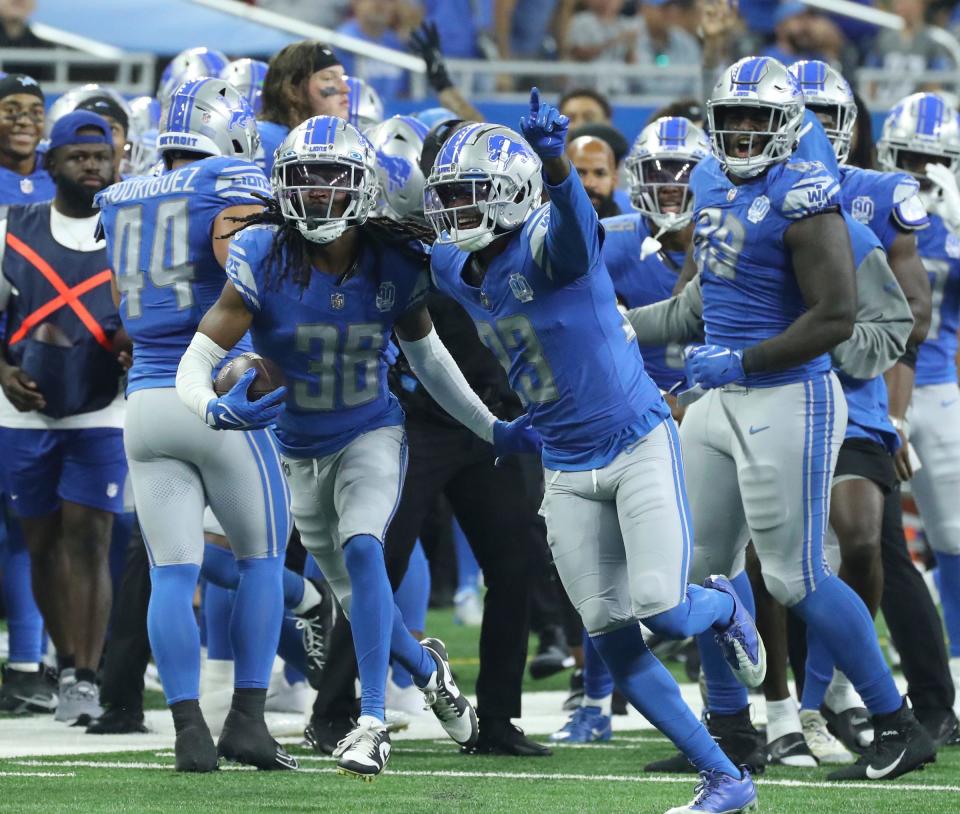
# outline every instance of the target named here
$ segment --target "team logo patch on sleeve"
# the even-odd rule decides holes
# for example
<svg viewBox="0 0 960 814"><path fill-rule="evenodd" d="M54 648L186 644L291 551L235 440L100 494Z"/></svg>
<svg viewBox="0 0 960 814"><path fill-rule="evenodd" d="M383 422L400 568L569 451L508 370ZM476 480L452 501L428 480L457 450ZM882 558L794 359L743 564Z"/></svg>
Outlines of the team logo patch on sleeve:
<svg viewBox="0 0 960 814"><path fill-rule="evenodd" d="M388 281L380 284L376 296L376 306L379 311L383 312L391 310L394 306L396 301L396 289L394 283Z"/></svg>
<svg viewBox="0 0 960 814"><path fill-rule="evenodd" d="M859 196L851 202L851 214L853 218L861 224L868 225L873 218L875 209L873 199L868 196Z"/></svg>
<svg viewBox="0 0 960 814"><path fill-rule="evenodd" d="M517 300L523 303L531 302L534 298L534 293L532 288L527 280L521 273L518 272L511 275L509 279L509 284L511 291Z"/></svg>
<svg viewBox="0 0 960 814"><path fill-rule="evenodd" d="M766 195L761 195L752 202L747 214L747 218L751 223L756 224L760 223L766 216L770 209L770 202Z"/></svg>

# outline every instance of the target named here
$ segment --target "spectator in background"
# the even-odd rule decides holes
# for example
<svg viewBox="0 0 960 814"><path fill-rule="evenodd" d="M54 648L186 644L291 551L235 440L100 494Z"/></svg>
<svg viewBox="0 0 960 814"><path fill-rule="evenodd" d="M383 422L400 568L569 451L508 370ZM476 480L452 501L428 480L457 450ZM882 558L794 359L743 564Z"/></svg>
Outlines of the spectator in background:
<svg viewBox="0 0 960 814"><path fill-rule="evenodd" d="M621 214L621 209L613 198L617 185L617 163L612 149L607 142L592 136L581 136L569 142L566 150L567 156L580 178L597 214L601 219Z"/></svg>
<svg viewBox="0 0 960 814"><path fill-rule="evenodd" d="M33 32L28 23L29 17L33 14L36 5L35 0L0 0L0 48L54 48L56 45L39 37Z"/></svg>
<svg viewBox="0 0 960 814"><path fill-rule="evenodd" d="M636 50L636 64L666 68L699 66L701 62L701 50L697 39L682 28L671 23L671 17L667 10L668 0L644 0L641 10L642 18ZM672 77L665 71L640 82L637 88L640 92L665 96L686 95L696 92L699 84L699 75L693 74L688 77Z"/></svg>
<svg viewBox="0 0 960 814"><path fill-rule="evenodd" d="M612 109L606 96L592 88L576 88L566 92L559 100L558 107L560 113L568 117L570 121L569 128L571 132L585 124L600 123L610 124L612 117Z"/></svg>
<svg viewBox="0 0 960 814"><path fill-rule="evenodd" d="M335 29L349 16L350 0L323 0L319 2L305 2L301 0L254 0L253 4L260 8L295 18L304 23L312 24Z"/></svg>
<svg viewBox="0 0 960 814"><path fill-rule="evenodd" d="M625 0L586 0L586 9L571 16L564 39L563 57L574 61L623 65L637 61L637 45L639 30L636 20L621 16ZM602 76L597 81L598 88L609 94L622 92L627 89L628 84L626 75Z"/></svg>
<svg viewBox="0 0 960 814"><path fill-rule="evenodd" d="M570 128L567 140L568 144L584 137L593 137L607 144L612 152L615 164L614 178L619 182L619 172L621 164L629 150L629 143L621 132L608 122L598 121L581 125L575 129ZM628 212L632 210L632 205L628 194L618 186L612 193L615 203L621 212Z"/></svg>
<svg viewBox="0 0 960 814"><path fill-rule="evenodd" d="M910 77L928 70L944 70L954 67L953 62L945 48L932 38L925 22L926 0L894 0L891 9L903 19L904 27L901 31L884 30L878 36L866 61L868 66L885 68L894 77L873 88L874 102L892 103L917 89L917 82Z"/></svg>
<svg viewBox="0 0 960 814"><path fill-rule="evenodd" d="M398 17L399 7L397 0L352 0L353 17L337 28L337 32L381 46L406 52L406 46L393 27ZM338 48L338 55L346 73L363 78L388 102L408 94L408 77L403 69L378 60L367 58Z"/></svg>
<svg viewBox="0 0 960 814"><path fill-rule="evenodd" d="M827 18L814 12L801 2L794 0L787 0L779 5L774 15L775 33L774 43L763 51L763 55L773 57L788 66L800 60L817 59L836 64L840 60L843 43L843 38L838 28Z"/></svg>
<svg viewBox="0 0 960 814"><path fill-rule="evenodd" d="M571 0L494 0L494 23L496 43L501 59L536 59L557 51L557 43L560 38L555 33L566 31L566 24L573 7Z"/></svg>

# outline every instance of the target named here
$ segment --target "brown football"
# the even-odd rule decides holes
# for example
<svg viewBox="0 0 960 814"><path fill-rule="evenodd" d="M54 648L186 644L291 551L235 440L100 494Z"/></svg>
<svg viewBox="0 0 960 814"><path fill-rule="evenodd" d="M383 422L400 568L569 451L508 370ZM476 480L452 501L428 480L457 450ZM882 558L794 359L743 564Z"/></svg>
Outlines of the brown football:
<svg viewBox="0 0 960 814"><path fill-rule="evenodd" d="M252 400L256 400L286 384L282 370L273 362L252 352L246 352L237 356L222 367L214 382L214 391L219 396L225 395L248 369L253 368L258 372L248 389L248 397Z"/></svg>

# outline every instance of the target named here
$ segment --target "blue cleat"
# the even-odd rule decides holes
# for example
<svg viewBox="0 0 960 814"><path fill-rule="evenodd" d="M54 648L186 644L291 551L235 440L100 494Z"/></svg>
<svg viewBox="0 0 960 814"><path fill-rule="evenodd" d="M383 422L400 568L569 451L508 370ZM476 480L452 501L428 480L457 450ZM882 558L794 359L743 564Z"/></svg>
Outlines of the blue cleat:
<svg viewBox="0 0 960 814"><path fill-rule="evenodd" d="M610 740L612 736L611 716L602 714L601 708L583 705L577 708L563 727L549 737L551 741L557 743L576 743L580 744Z"/></svg>
<svg viewBox="0 0 960 814"><path fill-rule="evenodd" d="M687 805L670 809L666 814L745 814L759 811L756 789L749 773L746 769L742 769L742 776L737 778L715 771L700 772L701 779L696 787L694 801Z"/></svg>
<svg viewBox="0 0 960 814"><path fill-rule="evenodd" d="M734 611L731 623L716 633L716 640L723 652L725 658L737 679L747 688L755 688L761 686L766 674L766 657L764 645L752 617L744 607L732 584L724 575L712 575L704 581L704 587L720 591L727 594L733 599Z"/></svg>

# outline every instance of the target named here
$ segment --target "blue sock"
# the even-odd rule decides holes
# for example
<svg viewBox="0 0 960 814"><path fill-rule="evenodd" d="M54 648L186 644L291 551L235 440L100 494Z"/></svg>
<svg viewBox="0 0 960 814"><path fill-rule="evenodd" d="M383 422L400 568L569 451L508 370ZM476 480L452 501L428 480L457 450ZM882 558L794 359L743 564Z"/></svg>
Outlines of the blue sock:
<svg viewBox="0 0 960 814"><path fill-rule="evenodd" d="M807 656L805 664L805 675L800 708L806 710L819 710L825 698L827 689L832 679L834 667L834 662L821 636L808 629L807 634Z"/></svg>
<svg viewBox="0 0 960 814"><path fill-rule="evenodd" d="M436 664L426 650L410 633L399 609L394 604L394 616L391 641L390 645L392 658L408 671L417 685L421 687L425 685L436 668Z"/></svg>
<svg viewBox="0 0 960 814"><path fill-rule="evenodd" d="M601 657L588 633L584 629L583 636L583 674L585 697L595 700L604 699L612 695L614 688L614 682L609 670Z"/></svg>
<svg viewBox="0 0 960 814"><path fill-rule="evenodd" d="M289 683L295 683L295 681L304 680L304 674L306 670L306 660L301 629L296 627L297 619L293 616L287 613L283 618L281 626L277 653L285 662L285 674Z"/></svg>
<svg viewBox="0 0 960 814"><path fill-rule="evenodd" d="M836 665L849 679L863 700L871 715L886 714L899 710L903 703L880 649L873 622L865 605L853 590L835 575L829 574L819 579L814 590L793 607L814 634L820 638Z"/></svg>
<svg viewBox="0 0 960 814"><path fill-rule="evenodd" d="M210 543L206 543L204 551L204 556L201 573L207 581L224 588L235 589L239 585L240 572L236 559L232 551ZM298 606L303 598L304 589L303 584L303 577L290 569L283 568L283 585L284 607L288 609ZM312 562L312 557L307 559Z"/></svg>
<svg viewBox="0 0 960 814"><path fill-rule="evenodd" d="M221 660L233 660L233 652L230 640L230 622L233 609L235 592L207 582L205 586L203 597L203 606L205 626L205 635L208 659Z"/></svg>
<svg viewBox="0 0 960 814"><path fill-rule="evenodd" d="M409 559L407 571L399 587L394 593L395 602L408 629L422 633L425 629L430 590L430 575L429 564L418 540ZM402 688L411 685L413 680L408 670L395 660L392 663L392 680L395 685Z"/></svg>
<svg viewBox="0 0 960 814"><path fill-rule="evenodd" d="M593 636L593 643L612 673L616 685L629 701L687 757L699 771L714 770L740 779L741 773L725 755L682 698L678 685L669 672L647 648L638 625L629 625L611 632Z"/></svg>
<svg viewBox="0 0 960 814"><path fill-rule="evenodd" d="M5 560L2 564L2 587L7 616L9 643L9 662L37 664L41 661L44 647L43 620L35 601L32 591L30 557L25 545L18 522L12 518L5 518L0 503L0 538L5 536L5 543L0 539L0 551L5 551Z"/></svg>
<svg viewBox="0 0 960 814"><path fill-rule="evenodd" d="M939 576L938 585L945 624L949 641L950 657L960 657L960 555L936 552Z"/></svg>
<svg viewBox="0 0 960 814"><path fill-rule="evenodd" d="M344 561L351 580L352 593L350 618L361 686L361 715L376 717L380 722L384 720L384 696L394 623L395 604L386 570L381 542L373 536L361 534L350 538L344 546ZM414 642L408 631L403 631Z"/></svg>
<svg viewBox="0 0 960 814"><path fill-rule="evenodd" d="M644 619L643 623L656 634L673 639L683 639L712 630L714 624L727 625L734 614L734 601L727 593L694 585L687 585L685 598L676 607Z"/></svg>
<svg viewBox="0 0 960 814"><path fill-rule="evenodd" d="M452 524L452 532L457 568L458 581L457 590L477 590L480 576L480 568L472 549L460 525L454 516Z"/></svg>
<svg viewBox="0 0 960 814"><path fill-rule="evenodd" d="M151 591L147 619L149 639L168 705L187 700L196 700L199 696L200 658L200 645L199 630L193 608L193 599L200 570L199 566L192 564L177 564L151 567Z"/></svg>
<svg viewBox="0 0 960 814"><path fill-rule="evenodd" d="M230 629L230 637L234 655L235 669L235 689L267 688L277 648L283 614L282 580L283 560L282 556L242 559L237 561L241 576L235 597Z"/></svg>
<svg viewBox="0 0 960 814"><path fill-rule="evenodd" d="M314 557L308 555L305 561L303 575L305 577L324 579L322 572Z"/></svg>

